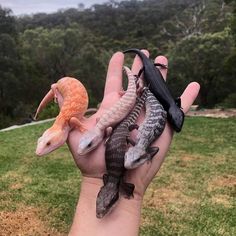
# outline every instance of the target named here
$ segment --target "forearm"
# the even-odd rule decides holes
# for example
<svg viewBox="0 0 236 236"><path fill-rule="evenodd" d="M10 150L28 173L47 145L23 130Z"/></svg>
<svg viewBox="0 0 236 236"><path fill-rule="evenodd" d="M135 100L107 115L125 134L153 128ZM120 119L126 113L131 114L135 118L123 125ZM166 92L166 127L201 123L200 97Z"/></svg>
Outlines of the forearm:
<svg viewBox="0 0 236 236"><path fill-rule="evenodd" d="M101 179L99 179L84 177L81 186L81 191L73 222L69 235L70 236L96 236L117 235L117 231L122 236L137 236L139 231L142 199L136 196L132 199L127 199L120 197L118 201L110 212L101 219L96 218L96 201L97 195L100 189L103 184Z"/></svg>

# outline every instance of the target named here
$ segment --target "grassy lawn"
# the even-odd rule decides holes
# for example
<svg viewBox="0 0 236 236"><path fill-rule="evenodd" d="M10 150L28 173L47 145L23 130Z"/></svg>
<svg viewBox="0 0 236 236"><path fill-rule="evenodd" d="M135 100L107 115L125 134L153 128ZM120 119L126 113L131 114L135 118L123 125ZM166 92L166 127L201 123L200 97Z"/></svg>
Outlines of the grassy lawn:
<svg viewBox="0 0 236 236"><path fill-rule="evenodd" d="M142 213L141 236L176 235L222 235L226 236L236 235L236 122L235 118L223 119L188 117L181 134L176 134L167 158L160 171L148 189L146 194ZM73 216L79 193L81 177L66 146L62 147L46 157L38 158L34 155L35 147L37 139L41 134L51 123L37 125L0 133L0 235L53 235L57 236L67 235Z"/></svg>

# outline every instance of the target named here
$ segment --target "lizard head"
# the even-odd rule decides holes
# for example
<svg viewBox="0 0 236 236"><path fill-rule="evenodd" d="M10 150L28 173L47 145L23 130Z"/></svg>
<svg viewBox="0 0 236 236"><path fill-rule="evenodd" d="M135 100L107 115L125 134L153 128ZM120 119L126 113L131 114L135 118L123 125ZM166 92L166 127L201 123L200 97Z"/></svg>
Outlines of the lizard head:
<svg viewBox="0 0 236 236"><path fill-rule="evenodd" d="M67 139L68 135L68 131L66 130L60 129L56 129L50 128L43 133L43 134L38 140L36 151L36 155L41 156L45 155L53 151L59 147L64 144Z"/></svg>
<svg viewBox="0 0 236 236"><path fill-rule="evenodd" d="M97 197L96 204L96 214L97 218L101 218L105 216L109 211L117 200L118 200L119 196L119 189L117 186L117 184L112 183L108 183L102 187L99 192Z"/></svg>
<svg viewBox="0 0 236 236"><path fill-rule="evenodd" d="M154 156L159 150L159 148L157 147L149 147L145 150L146 149L136 146L132 147L131 146L125 154L125 158L124 165L126 169L132 169L136 168L141 165L147 161L151 160Z"/></svg>
<svg viewBox="0 0 236 236"><path fill-rule="evenodd" d="M124 165L126 169L133 169L137 167L143 163L144 163L145 160L140 158L142 157L140 156L144 156L146 154L145 149L141 148L137 146L133 146L135 147L130 147L126 153L125 154L125 158Z"/></svg>
<svg viewBox="0 0 236 236"><path fill-rule="evenodd" d="M77 151L78 155L84 155L88 153L94 149L102 142L104 134L100 130L94 129L92 130L90 130L83 134L80 139Z"/></svg>

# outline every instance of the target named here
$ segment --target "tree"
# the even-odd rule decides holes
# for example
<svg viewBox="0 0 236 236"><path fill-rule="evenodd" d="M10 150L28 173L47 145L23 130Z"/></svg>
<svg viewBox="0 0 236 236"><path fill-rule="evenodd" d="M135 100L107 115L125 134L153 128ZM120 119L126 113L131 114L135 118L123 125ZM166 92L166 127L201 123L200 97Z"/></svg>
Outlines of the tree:
<svg viewBox="0 0 236 236"><path fill-rule="evenodd" d="M14 116L14 110L17 105L17 101L19 94L20 96L19 89L19 84L18 77L20 69L19 63L19 59L17 47L17 35L15 18L11 14L11 9L5 9L0 7L0 109L1 113L0 118L0 127L5 123L7 119L12 120Z"/></svg>
<svg viewBox="0 0 236 236"><path fill-rule="evenodd" d="M102 100L103 96L104 84L105 84L106 72L107 66L112 53L110 53L104 50L98 50L98 49L94 47L94 45L90 43L86 43L82 49L81 48L80 56L78 62L77 70L75 71L74 72L77 78L78 78L83 82L87 89L89 94L90 102L90 106L95 107L96 107L98 103Z"/></svg>
<svg viewBox="0 0 236 236"><path fill-rule="evenodd" d="M233 47L232 38L229 33L228 29L218 33L210 34L206 34L199 36L195 36L181 40L171 54L170 59L171 77L177 77L177 79L169 80L173 84L169 84L176 93L180 94L180 90L175 88L176 81L182 89L189 81L196 81L200 83L201 87L199 99L200 105L211 107L222 101L231 92L232 88L231 83L232 78L227 76L225 72L225 63L231 52Z"/></svg>
<svg viewBox="0 0 236 236"><path fill-rule="evenodd" d="M96 105L100 99L101 101L104 83L106 67L108 60L107 54L102 50L95 48L94 44L89 43L94 39L90 32L85 30L76 24L72 24L71 26L65 29L64 28L46 29L41 27L24 31L20 38L22 59L23 63L26 67L25 84L31 89L32 97L37 100L44 95L52 83L65 76L70 76L78 78L86 87L90 91L91 105Z"/></svg>
<svg viewBox="0 0 236 236"><path fill-rule="evenodd" d="M3 33L11 35L14 38L18 37L17 36L17 27L15 18L12 14L12 13L11 9L7 8L2 8L0 4L0 33Z"/></svg>

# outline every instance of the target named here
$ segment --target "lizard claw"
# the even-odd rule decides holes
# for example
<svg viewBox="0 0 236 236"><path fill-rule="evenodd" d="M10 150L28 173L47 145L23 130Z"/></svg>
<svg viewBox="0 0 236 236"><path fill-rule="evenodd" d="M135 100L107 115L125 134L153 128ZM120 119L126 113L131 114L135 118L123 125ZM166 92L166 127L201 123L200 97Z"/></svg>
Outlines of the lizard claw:
<svg viewBox="0 0 236 236"><path fill-rule="evenodd" d="M88 130L88 129L84 123L80 121L75 117L72 117L69 121L69 127L70 125L71 129L78 128L80 132L84 132Z"/></svg>
<svg viewBox="0 0 236 236"><path fill-rule="evenodd" d="M109 140L112 133L113 128L112 127L108 127L105 131L105 134L106 138L104 144L106 145Z"/></svg>
<svg viewBox="0 0 236 236"><path fill-rule="evenodd" d="M136 124L132 124L128 127L129 131L133 131L134 129L138 129L140 127Z"/></svg>
<svg viewBox="0 0 236 236"><path fill-rule="evenodd" d="M120 192L125 198L129 198L127 199L133 198L133 192L135 188L135 185L134 184L125 182L122 180L120 183Z"/></svg>
<svg viewBox="0 0 236 236"><path fill-rule="evenodd" d="M159 147L148 147L147 149L147 153L149 158L147 159L151 160L156 154L159 150Z"/></svg>

